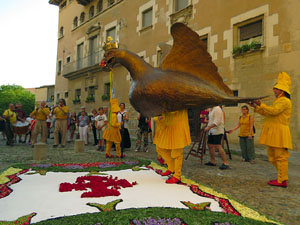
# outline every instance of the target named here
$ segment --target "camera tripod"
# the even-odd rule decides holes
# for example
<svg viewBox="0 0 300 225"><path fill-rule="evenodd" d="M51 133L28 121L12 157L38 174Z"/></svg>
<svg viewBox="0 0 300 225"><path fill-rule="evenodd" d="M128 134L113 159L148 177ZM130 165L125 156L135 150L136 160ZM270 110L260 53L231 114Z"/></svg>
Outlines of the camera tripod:
<svg viewBox="0 0 300 225"><path fill-rule="evenodd" d="M205 153L208 148L206 147L207 145L207 136L208 132L203 129L205 128L202 128L196 138L192 146L185 159L186 160L188 159L189 155L200 158L201 162L201 166L203 163L203 157ZM221 144L224 149L224 142L226 142L227 150L227 152L226 152L229 156L230 161L232 158L228 140L227 135L228 131L224 131L224 133ZM197 145L197 148L194 147Z"/></svg>

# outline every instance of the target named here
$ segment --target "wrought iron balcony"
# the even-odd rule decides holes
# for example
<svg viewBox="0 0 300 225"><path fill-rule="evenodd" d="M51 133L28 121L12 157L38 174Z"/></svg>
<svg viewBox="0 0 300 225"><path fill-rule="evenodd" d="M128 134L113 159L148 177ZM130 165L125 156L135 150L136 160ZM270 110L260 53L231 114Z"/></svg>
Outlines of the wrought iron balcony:
<svg viewBox="0 0 300 225"><path fill-rule="evenodd" d="M104 50L99 50L101 51L95 52L85 57L79 59L75 61L68 63L63 66L63 73L64 77L68 78L72 78L74 76L71 74L78 74L82 71L87 72L85 71L90 69L89 68L93 67L96 65L98 65L103 57L104 53Z"/></svg>

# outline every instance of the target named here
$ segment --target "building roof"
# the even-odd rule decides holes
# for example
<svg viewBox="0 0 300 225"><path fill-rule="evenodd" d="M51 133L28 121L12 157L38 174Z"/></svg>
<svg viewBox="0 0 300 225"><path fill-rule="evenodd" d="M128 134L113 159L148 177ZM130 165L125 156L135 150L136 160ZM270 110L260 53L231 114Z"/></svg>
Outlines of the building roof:
<svg viewBox="0 0 300 225"><path fill-rule="evenodd" d="M57 6L64 0L49 0L49 4L57 5Z"/></svg>
<svg viewBox="0 0 300 225"><path fill-rule="evenodd" d="M85 6L92 2L94 0L77 0L77 3L82 5ZM49 0L49 4L57 5L57 6L61 4L63 1L64 0Z"/></svg>

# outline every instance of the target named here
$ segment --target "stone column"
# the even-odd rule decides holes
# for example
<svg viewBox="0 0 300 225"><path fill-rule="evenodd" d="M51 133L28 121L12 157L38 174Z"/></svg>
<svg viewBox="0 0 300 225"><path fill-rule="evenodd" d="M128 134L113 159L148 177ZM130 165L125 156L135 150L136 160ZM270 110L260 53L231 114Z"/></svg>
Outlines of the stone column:
<svg viewBox="0 0 300 225"><path fill-rule="evenodd" d="M35 145L34 143L33 155L33 159L36 160L42 160L46 159L47 155L47 145L44 143L36 143Z"/></svg>
<svg viewBox="0 0 300 225"><path fill-rule="evenodd" d="M84 147L85 145L83 140L77 139L79 140L75 140L75 146L74 144L75 150L76 153L80 152L84 152Z"/></svg>

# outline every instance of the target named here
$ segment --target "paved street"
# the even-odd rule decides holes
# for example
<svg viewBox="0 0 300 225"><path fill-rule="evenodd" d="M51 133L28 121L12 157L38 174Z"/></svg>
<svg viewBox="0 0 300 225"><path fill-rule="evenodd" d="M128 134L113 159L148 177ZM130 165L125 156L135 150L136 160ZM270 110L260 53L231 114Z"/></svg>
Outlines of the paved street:
<svg viewBox="0 0 300 225"><path fill-rule="evenodd" d="M299 160L300 152L291 152L289 168L289 185L287 189L267 186L266 182L270 179L276 178L275 170L267 160L266 153L263 148L256 148L257 159L255 164L241 162L240 152L237 146L231 145L233 158L230 162L230 170L222 171L215 167L208 167L200 164L200 159L190 156L188 160L184 160L183 165L183 174L187 177L211 187L268 216L276 219L285 224L295 225L300 223L300 208L299 204L300 200L300 164ZM72 143L68 144L65 149L58 148L52 149L53 139L48 139L48 157L44 162L90 162L106 160L103 152L95 151L96 147L92 145L86 146L84 153L74 153L74 147ZM13 164L18 163L32 163L32 149L30 145L26 144L17 144L13 147L7 147L1 136L0 139L0 172ZM133 143L132 149L125 152L127 158L133 157L151 159L156 161L155 145L150 145L150 150L148 153L144 152L135 152ZM204 163L209 159L208 154L205 154ZM189 149L185 148L185 156ZM218 165L222 164L218 157Z"/></svg>

